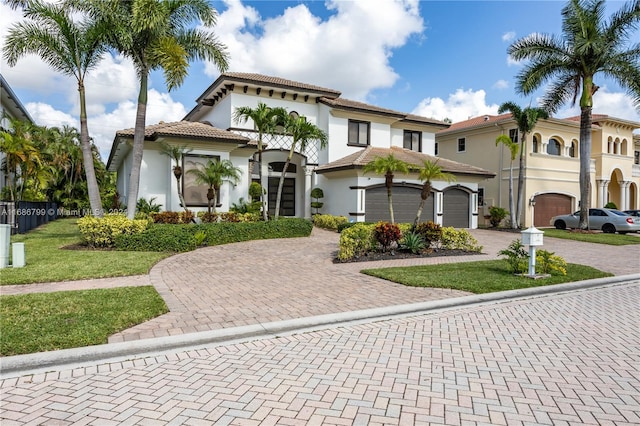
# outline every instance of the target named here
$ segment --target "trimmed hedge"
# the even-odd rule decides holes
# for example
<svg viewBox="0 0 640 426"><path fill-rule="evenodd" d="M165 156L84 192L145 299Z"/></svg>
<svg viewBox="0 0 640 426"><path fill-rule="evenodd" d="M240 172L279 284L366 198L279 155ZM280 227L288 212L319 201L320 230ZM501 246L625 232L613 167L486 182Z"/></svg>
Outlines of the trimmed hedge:
<svg viewBox="0 0 640 426"><path fill-rule="evenodd" d="M261 222L242 222L234 223L228 222L192 224L163 225L159 224L153 225L143 233L134 235L121 235L116 240L116 248L120 250L139 251L157 251L184 252L196 249L196 233L205 232L204 240L207 245L211 246L251 240L302 237L309 236L313 227L312 222L306 219L294 218L285 218L277 221Z"/></svg>
<svg viewBox="0 0 640 426"><path fill-rule="evenodd" d="M320 228L332 230L338 230L338 227L343 224L347 224L349 222L347 217L343 216L336 216L328 214L317 214L313 216L313 224Z"/></svg>
<svg viewBox="0 0 640 426"><path fill-rule="evenodd" d="M87 216L83 217L78 220L78 226L84 241L88 246L96 248L108 248L113 247L118 236L123 235L129 235L142 233L149 226L149 221L144 219L129 220L124 214L105 214L102 218L91 216Z"/></svg>

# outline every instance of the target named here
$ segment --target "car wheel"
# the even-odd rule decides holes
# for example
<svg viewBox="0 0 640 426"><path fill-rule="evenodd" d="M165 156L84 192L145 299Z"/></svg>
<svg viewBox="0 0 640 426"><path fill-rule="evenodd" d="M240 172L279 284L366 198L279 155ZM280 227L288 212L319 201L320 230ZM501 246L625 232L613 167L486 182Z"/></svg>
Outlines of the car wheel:
<svg viewBox="0 0 640 426"><path fill-rule="evenodd" d="M562 220L556 220L554 224L555 228L561 230L565 230L566 228L566 223Z"/></svg>
<svg viewBox="0 0 640 426"><path fill-rule="evenodd" d="M603 224L602 231L605 233L614 233L616 232L616 228L611 224L605 224L604 226Z"/></svg>

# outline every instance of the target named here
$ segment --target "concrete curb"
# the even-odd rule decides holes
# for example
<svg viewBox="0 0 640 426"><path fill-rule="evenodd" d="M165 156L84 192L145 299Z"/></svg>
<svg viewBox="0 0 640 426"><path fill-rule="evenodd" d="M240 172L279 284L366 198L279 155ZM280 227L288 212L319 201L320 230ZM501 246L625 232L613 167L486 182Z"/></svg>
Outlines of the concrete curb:
<svg viewBox="0 0 640 426"><path fill-rule="evenodd" d="M388 319L394 317L412 315L476 305L536 297L640 280L640 274L632 274L554 285L460 297L435 301L415 303L294 319L173 336L60 350L0 358L0 379L20 376L74 367L84 363L105 363L116 360L157 356L159 352L172 351L199 346L274 337L287 333L299 333L329 326L348 325L357 322Z"/></svg>

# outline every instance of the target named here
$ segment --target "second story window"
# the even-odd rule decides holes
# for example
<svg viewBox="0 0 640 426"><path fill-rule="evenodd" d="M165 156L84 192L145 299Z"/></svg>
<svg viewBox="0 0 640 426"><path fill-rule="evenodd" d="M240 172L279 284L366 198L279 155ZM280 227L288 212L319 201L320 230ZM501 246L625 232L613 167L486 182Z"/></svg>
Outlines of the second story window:
<svg viewBox="0 0 640 426"><path fill-rule="evenodd" d="M366 146L370 144L370 123L368 122L352 120L349 120L348 125L348 144L353 145Z"/></svg>
<svg viewBox="0 0 640 426"><path fill-rule="evenodd" d="M404 130L404 137L403 148L418 152L422 152L421 140L422 138L422 132L416 131L412 131Z"/></svg>
<svg viewBox="0 0 640 426"><path fill-rule="evenodd" d="M640 151L634 151L634 164L636 165L640 165Z"/></svg>
<svg viewBox="0 0 640 426"><path fill-rule="evenodd" d="M560 156L561 154L561 144L556 139L552 138L550 138L547 147L547 154L551 155Z"/></svg>
<svg viewBox="0 0 640 426"><path fill-rule="evenodd" d="M460 138L458 139L457 152L465 152L466 150L466 139L464 138Z"/></svg>
<svg viewBox="0 0 640 426"><path fill-rule="evenodd" d="M434 155L438 156L439 154L439 146L437 141L435 144L434 151Z"/></svg>
<svg viewBox="0 0 640 426"><path fill-rule="evenodd" d="M510 129L509 132L509 137L514 143L518 143L518 129Z"/></svg>

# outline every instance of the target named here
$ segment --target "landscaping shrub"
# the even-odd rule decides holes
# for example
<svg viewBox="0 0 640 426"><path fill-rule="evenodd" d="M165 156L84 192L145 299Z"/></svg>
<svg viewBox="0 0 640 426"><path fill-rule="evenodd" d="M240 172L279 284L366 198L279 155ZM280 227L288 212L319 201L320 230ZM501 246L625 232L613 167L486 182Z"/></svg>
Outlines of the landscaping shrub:
<svg viewBox="0 0 640 426"><path fill-rule="evenodd" d="M341 233L339 243L338 259L344 261L359 257L363 255L367 252L376 249L376 244L373 236L374 226L376 225L365 223L355 223L354 225L345 229Z"/></svg>
<svg viewBox="0 0 640 426"><path fill-rule="evenodd" d="M409 233L404 234L401 245L401 248L408 250L412 253L417 254L423 251L427 246L423 238L420 234L416 233L409 232Z"/></svg>
<svg viewBox="0 0 640 426"><path fill-rule="evenodd" d="M234 222L205 223L197 225L189 225L183 224L173 225L157 224L152 226L143 233L135 235L123 235L116 240L116 247L121 250L182 252L192 250L205 243L210 246L245 241L261 239L301 237L310 235L313 225L309 220L295 218L287 218L276 221L264 222Z"/></svg>
<svg viewBox="0 0 640 426"><path fill-rule="evenodd" d="M348 218L344 216L336 216L328 214L317 214L313 216L313 224L320 228L332 230L338 230L340 225L348 223Z"/></svg>
<svg viewBox="0 0 640 426"><path fill-rule="evenodd" d="M342 233L342 231L355 225L360 223L361 224L366 224L366 222L349 222L345 223L342 223L338 224L337 229L338 233Z"/></svg>
<svg viewBox="0 0 640 426"><path fill-rule="evenodd" d="M498 227L502 221L509 213L506 209L500 207L494 206L493 206L489 208L490 219L489 220L491 224L492 227Z"/></svg>
<svg viewBox="0 0 640 426"><path fill-rule="evenodd" d="M115 242L115 246L118 250L131 251L181 252L190 251L196 249L196 241L193 233L191 229L194 225L172 224L154 224L142 233L130 235L121 235L116 238Z"/></svg>
<svg viewBox="0 0 640 426"><path fill-rule="evenodd" d="M94 216L86 216L78 220L78 225L84 241L89 246L95 248L108 248L114 246L116 237L120 235L129 235L141 233L148 227L149 221L142 219L129 220L125 215L119 214L105 214L103 218L99 218Z"/></svg>
<svg viewBox="0 0 640 426"><path fill-rule="evenodd" d="M379 222L375 225L374 232L374 237L378 243L382 246L383 251L387 251L392 245L397 244L400 239L402 235L399 226L393 223L385 222Z"/></svg>
<svg viewBox="0 0 640 426"><path fill-rule="evenodd" d="M164 211L165 212L157 213L153 214L154 223L163 224L176 224L180 223L180 216L178 212Z"/></svg>
<svg viewBox="0 0 640 426"><path fill-rule="evenodd" d="M438 224L431 221L419 223L415 228L413 232L421 236L424 241L425 246L428 248L432 246L432 245L436 246L440 244L442 237L442 227Z"/></svg>
<svg viewBox="0 0 640 426"><path fill-rule="evenodd" d="M203 223L231 222L233 223L246 222L255 222L261 220L260 214L255 212L244 213L232 212L212 213L202 212L198 214Z"/></svg>
<svg viewBox="0 0 640 426"><path fill-rule="evenodd" d="M607 202L604 207L604 208L613 209L618 209L617 205L613 202Z"/></svg>
<svg viewBox="0 0 640 426"><path fill-rule="evenodd" d="M566 268L567 264L564 258L546 250L536 250L536 269L538 273L547 274L552 274L556 273L562 275L566 275L567 273Z"/></svg>
<svg viewBox="0 0 640 426"><path fill-rule="evenodd" d="M529 256L522 243L521 240L518 239L511 242L507 249L504 249L498 252L498 256L504 256L509 266L510 271L515 274L525 273L528 269L528 260Z"/></svg>
<svg viewBox="0 0 640 426"><path fill-rule="evenodd" d="M440 246L442 249L451 250L460 250L472 252L481 252L482 246L479 245L477 240L465 229L456 229L452 227L442 227L442 236Z"/></svg>

